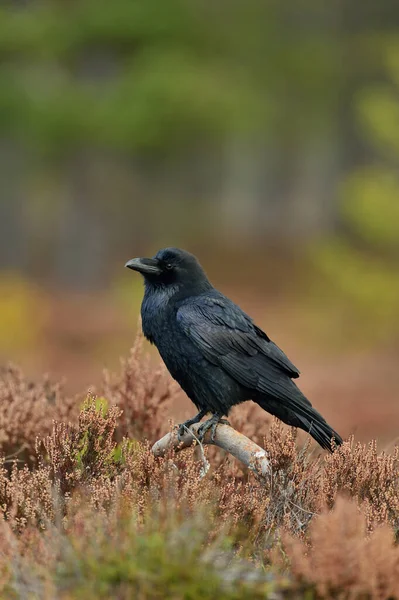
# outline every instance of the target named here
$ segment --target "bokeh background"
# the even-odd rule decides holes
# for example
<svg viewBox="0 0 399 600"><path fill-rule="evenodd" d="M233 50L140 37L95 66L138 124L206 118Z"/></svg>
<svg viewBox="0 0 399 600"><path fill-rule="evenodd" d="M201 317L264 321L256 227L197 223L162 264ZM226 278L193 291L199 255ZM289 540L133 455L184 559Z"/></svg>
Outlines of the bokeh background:
<svg viewBox="0 0 399 600"><path fill-rule="evenodd" d="M141 278L122 268L127 259L139 255L153 255L161 246L180 246L197 253L214 283L249 312L302 370L301 387L339 431L365 440L377 436L383 445L393 443L399 431L398 359L399 355L399 4L389 0L376 3L354 0L281 2L269 0L9 0L0 4L0 361L16 361L34 378L44 371L57 378L64 375L71 394L99 381L103 366L116 367L120 356L126 355L134 337L142 292ZM183 398L179 413L190 414L193 410Z"/></svg>

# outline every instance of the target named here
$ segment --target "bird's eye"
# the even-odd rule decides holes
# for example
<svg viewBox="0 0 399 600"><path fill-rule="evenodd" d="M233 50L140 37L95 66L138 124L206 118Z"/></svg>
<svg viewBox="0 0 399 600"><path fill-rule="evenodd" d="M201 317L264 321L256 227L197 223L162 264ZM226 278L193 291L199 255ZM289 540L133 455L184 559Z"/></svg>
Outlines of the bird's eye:
<svg viewBox="0 0 399 600"><path fill-rule="evenodd" d="M170 263L166 263L165 268L166 270L170 270L173 269L173 265Z"/></svg>

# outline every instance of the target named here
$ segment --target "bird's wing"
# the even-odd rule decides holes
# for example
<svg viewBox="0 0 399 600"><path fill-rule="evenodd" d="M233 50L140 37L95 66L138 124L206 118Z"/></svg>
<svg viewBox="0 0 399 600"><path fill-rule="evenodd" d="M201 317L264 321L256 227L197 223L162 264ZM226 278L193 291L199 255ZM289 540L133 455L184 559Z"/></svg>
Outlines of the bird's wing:
<svg viewBox="0 0 399 600"><path fill-rule="evenodd" d="M182 330L201 351L209 361L223 367L231 376L244 385L251 387L258 387L260 376L263 380L269 376L273 379L283 374L295 379L299 375L299 371L276 344L272 342L264 332L254 325L250 317L231 301L224 297L201 297L191 299L180 306L177 312L177 321Z"/></svg>

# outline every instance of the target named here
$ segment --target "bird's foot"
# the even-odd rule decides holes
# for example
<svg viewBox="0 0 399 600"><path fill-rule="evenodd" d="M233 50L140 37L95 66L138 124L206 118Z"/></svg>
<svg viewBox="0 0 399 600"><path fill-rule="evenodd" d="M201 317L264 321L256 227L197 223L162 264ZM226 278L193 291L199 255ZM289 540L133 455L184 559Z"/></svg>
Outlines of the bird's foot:
<svg viewBox="0 0 399 600"><path fill-rule="evenodd" d="M228 420L221 418L221 415L215 413L211 418L206 421L200 426L198 430L197 435L200 441L202 441L207 431L211 429L211 441L214 442L216 431L218 424L225 424L231 426Z"/></svg>
<svg viewBox="0 0 399 600"><path fill-rule="evenodd" d="M183 437L186 432L192 425L197 423L201 421L201 420L205 415L207 411L200 411L196 416L192 418L187 420L178 426L178 437L179 439Z"/></svg>

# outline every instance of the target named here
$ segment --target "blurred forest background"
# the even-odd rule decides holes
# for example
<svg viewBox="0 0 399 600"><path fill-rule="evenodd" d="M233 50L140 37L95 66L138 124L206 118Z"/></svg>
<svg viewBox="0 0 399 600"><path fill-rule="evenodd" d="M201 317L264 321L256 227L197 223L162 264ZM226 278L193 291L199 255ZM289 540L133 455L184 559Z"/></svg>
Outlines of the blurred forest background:
<svg viewBox="0 0 399 600"><path fill-rule="evenodd" d="M398 433L399 401L397 378L399 351L399 5L391 0L376 3L354 0L281 2L270 0L46 0L12 0L0 2L0 359L19 362L32 377L45 370L55 377L65 375L72 393L100 379L102 366L115 366L133 341L142 293L141 279L122 267L128 258L152 254L165 245L180 246L197 253L214 283L247 310L303 371L302 388L340 432L392 442ZM182 400L181 411L193 412Z"/></svg>

